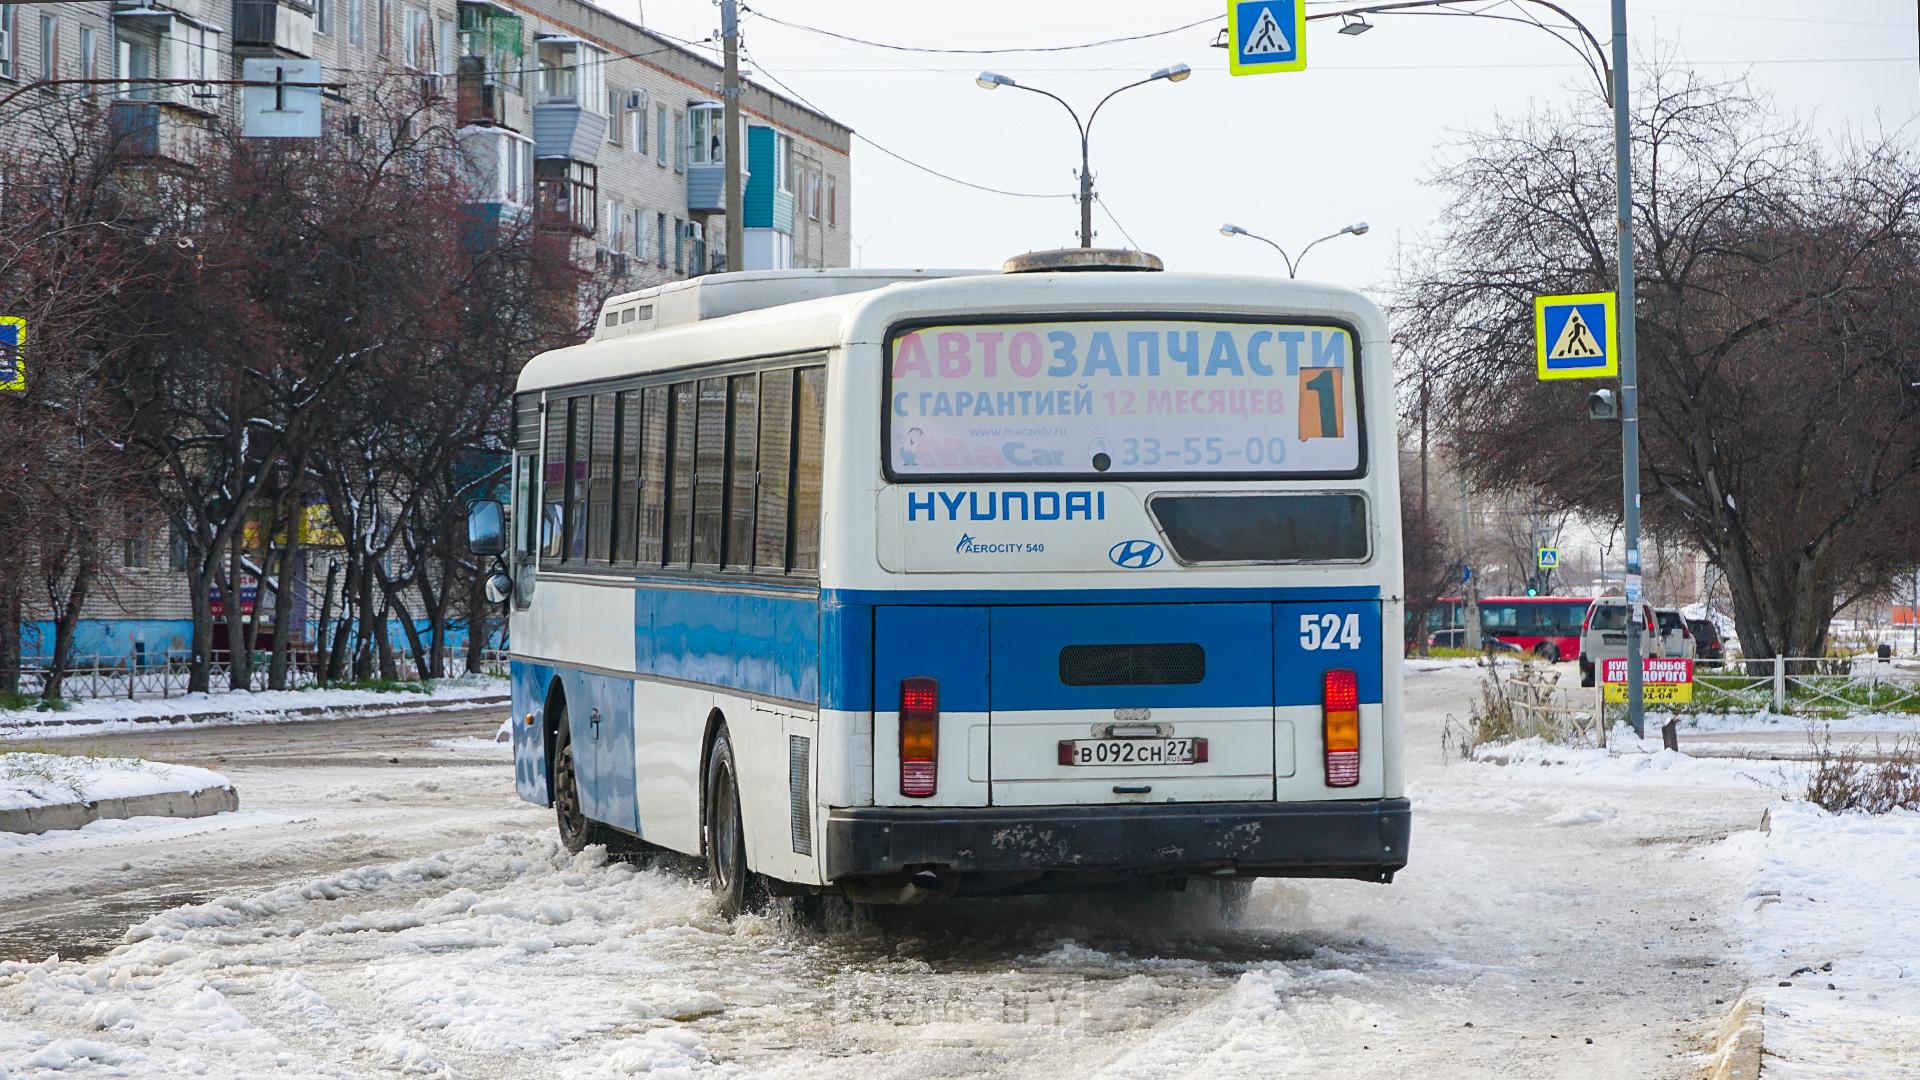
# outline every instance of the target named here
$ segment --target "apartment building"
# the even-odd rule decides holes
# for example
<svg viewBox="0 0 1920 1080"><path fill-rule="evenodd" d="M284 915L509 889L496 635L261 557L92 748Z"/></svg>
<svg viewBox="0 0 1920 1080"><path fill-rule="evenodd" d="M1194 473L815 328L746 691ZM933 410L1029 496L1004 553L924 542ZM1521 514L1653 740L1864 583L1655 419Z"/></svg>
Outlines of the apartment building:
<svg viewBox="0 0 1920 1080"><path fill-rule="evenodd" d="M671 39L580 0L92 0L51 4L0 4L0 98L22 91L0 114L0 139L25 137L34 126L14 121L23 107L60 98L83 99L111 111L113 129L129 153L159 160L182 154L195 132L241 123L239 80L245 58L318 59L324 80L344 87L324 104L332 122L352 123L377 86L414 81L457 130L472 199L485 218L534 216L539 226L568 231L608 292L623 292L725 269L724 143L719 65L709 49ZM848 266L851 252L850 128L750 81L742 95L744 265L749 269ZM91 606L76 642L79 655L108 657L178 652L190 635L182 546L157 525L126 526L112 583ZM317 591L330 555L322 545L312 551L306 581ZM27 655L51 638L43 623L27 627ZM209 80L176 84L141 83L142 79Z"/></svg>

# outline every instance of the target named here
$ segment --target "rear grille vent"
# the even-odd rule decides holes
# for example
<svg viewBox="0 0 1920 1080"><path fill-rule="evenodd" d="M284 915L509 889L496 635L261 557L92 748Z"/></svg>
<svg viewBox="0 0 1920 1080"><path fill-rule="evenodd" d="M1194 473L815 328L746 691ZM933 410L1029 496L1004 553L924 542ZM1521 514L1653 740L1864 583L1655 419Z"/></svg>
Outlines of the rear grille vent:
<svg viewBox="0 0 1920 1080"><path fill-rule="evenodd" d="M1071 645L1060 650L1058 664L1061 683L1071 686L1156 685L1193 685L1204 681L1206 667L1204 647L1196 643Z"/></svg>
<svg viewBox="0 0 1920 1080"><path fill-rule="evenodd" d="M792 852L803 855L812 855L810 779L811 774L810 753L811 739L801 736L789 735L789 750L790 827Z"/></svg>

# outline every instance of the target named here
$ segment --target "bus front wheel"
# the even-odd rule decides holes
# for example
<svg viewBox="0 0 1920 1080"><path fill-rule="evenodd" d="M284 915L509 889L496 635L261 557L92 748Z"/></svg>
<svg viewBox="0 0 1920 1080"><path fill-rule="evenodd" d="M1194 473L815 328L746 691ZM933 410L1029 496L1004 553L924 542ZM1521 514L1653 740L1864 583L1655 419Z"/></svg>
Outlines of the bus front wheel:
<svg viewBox="0 0 1920 1080"><path fill-rule="evenodd" d="M1535 653L1539 659L1548 664L1558 663L1561 658L1558 648L1555 644L1548 642L1536 646Z"/></svg>
<svg viewBox="0 0 1920 1080"><path fill-rule="evenodd" d="M744 839L744 830L739 798L738 775L728 736L723 729L716 737L709 757L706 780L706 805L704 810L705 844L709 885L725 917L730 918L760 907L765 893L748 867Z"/></svg>
<svg viewBox="0 0 1920 1080"><path fill-rule="evenodd" d="M555 755L552 778L552 800L560 839L567 852L578 853L590 844L605 842L595 823L586 818L579 793L576 763L565 704L561 702L557 711Z"/></svg>

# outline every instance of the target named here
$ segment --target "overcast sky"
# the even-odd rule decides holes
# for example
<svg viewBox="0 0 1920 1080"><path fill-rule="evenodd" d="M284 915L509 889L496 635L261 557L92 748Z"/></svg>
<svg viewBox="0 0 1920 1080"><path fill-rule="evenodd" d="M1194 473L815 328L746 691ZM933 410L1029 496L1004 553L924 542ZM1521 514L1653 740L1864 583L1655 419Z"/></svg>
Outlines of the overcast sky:
<svg viewBox="0 0 1920 1080"><path fill-rule="evenodd" d="M1224 50L1208 47L1226 18L1219 0L750 0L742 27L753 70L776 78L863 135L926 166L973 182L1023 192L1072 193L1079 141L1065 110L1043 97L1013 89L980 90L972 77L986 67L1058 94L1084 111L1109 90L1171 63L1188 62L1196 74L1182 84L1154 83L1129 90L1106 106L1093 133L1092 154L1100 197L1136 243L1097 211L1098 243L1142 247L1177 269L1283 273L1277 255L1256 241L1217 234L1225 220L1271 237L1289 250L1359 219L1374 231L1321 244L1303 264L1303 275L1371 289L1389 284L1396 242L1428 230L1438 202L1425 181L1437 147L1500 112L1589 91L1594 82L1571 51L1535 28L1483 20L1387 14L1366 35L1340 36L1328 22L1311 25L1305 73L1229 77ZM1822 127L1906 127L1920 111L1915 9L1910 0L1632 0L1629 31L1636 56L1673 53L1711 74L1746 74ZM856 263L872 266L995 266L1010 253L1077 243L1077 209L1070 198L1030 199L983 193L919 172L856 140L852 210ZM1063 45L1165 29L1213 15L1219 18L1178 34L1094 49L979 57L897 52L856 45L776 24L771 17L892 44L956 48ZM647 25L681 37L702 39L718 26L711 0L643 0ZM1598 0L1562 0L1605 41L1609 7ZM632 17L637 0L607 0L608 7Z"/></svg>

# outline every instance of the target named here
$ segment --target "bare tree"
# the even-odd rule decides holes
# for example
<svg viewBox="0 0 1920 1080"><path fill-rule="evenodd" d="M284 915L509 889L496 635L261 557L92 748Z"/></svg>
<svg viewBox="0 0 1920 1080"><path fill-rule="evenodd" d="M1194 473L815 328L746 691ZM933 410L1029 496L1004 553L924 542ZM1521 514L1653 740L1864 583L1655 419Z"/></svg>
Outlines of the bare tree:
<svg viewBox="0 0 1920 1080"><path fill-rule="evenodd" d="M1783 119L1743 83L1711 83L1681 69L1657 68L1643 77L1633 127L1645 523L1652 534L1699 547L1725 576L1743 645L1754 654L1819 655L1830 618L1854 593L1884 587L1920 517L1920 354L1912 346L1920 317L1910 299L1920 281L1920 163L1900 137L1846 138L1830 148L1802 125ZM1583 100L1570 107L1537 109L1467 138L1438 169L1434 181L1452 197L1438 230L1416 253L1400 284L1395 316L1443 399L1448 441L1479 486L1522 489L1546 507L1605 517L1619 513L1618 429L1583 420L1587 384L1536 382L1531 301L1535 294L1605 290L1615 277L1609 117L1596 101Z"/></svg>

